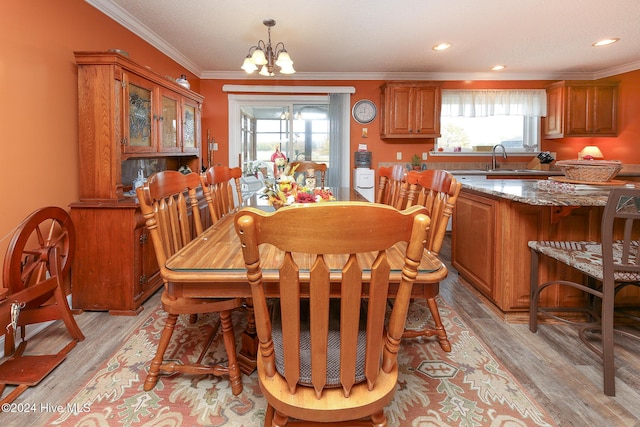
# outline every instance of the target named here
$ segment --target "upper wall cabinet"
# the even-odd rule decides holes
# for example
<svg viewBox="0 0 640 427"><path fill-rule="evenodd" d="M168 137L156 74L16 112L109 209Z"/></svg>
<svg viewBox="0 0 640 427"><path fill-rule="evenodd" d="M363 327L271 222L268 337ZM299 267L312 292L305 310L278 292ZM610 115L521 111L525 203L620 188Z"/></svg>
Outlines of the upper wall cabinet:
<svg viewBox="0 0 640 427"><path fill-rule="evenodd" d="M123 189L131 187L131 181L122 183L124 162L133 159L161 158L171 165L187 165L193 170L198 171L200 167L201 133L201 108L204 97L181 86L169 79L133 62L127 57L112 52L75 52L78 69L79 125L80 183L80 200L118 200L124 197Z"/></svg>
<svg viewBox="0 0 640 427"><path fill-rule="evenodd" d="M381 86L381 116L382 120L381 131L381 138L436 138L440 136L441 87L438 83L408 82L389 82Z"/></svg>
<svg viewBox="0 0 640 427"><path fill-rule="evenodd" d="M617 113L618 83L610 81L593 82L589 81L561 81L547 87L547 100L548 104L547 115L545 122L545 138L549 139L567 137L617 136Z"/></svg>

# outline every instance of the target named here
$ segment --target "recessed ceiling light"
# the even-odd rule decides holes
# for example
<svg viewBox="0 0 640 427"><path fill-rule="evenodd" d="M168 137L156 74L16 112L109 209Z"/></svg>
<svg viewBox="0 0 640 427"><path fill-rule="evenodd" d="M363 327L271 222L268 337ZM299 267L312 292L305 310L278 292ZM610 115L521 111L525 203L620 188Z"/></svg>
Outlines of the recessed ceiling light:
<svg viewBox="0 0 640 427"><path fill-rule="evenodd" d="M507 67L504 65L496 65L491 68L492 71L497 71L502 70Z"/></svg>
<svg viewBox="0 0 640 427"><path fill-rule="evenodd" d="M445 42L432 46L434 47L431 48L435 51L442 51L447 49L451 47L452 46L451 43Z"/></svg>
<svg viewBox="0 0 640 427"><path fill-rule="evenodd" d="M593 47L596 47L609 45L619 41L619 38L610 38L606 39L600 40L592 44Z"/></svg>

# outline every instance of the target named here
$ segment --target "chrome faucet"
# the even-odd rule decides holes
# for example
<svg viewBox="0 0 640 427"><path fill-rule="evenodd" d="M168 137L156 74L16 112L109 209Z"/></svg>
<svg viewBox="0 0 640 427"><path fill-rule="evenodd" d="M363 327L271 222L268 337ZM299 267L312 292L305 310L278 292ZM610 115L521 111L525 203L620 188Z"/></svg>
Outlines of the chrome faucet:
<svg viewBox="0 0 640 427"><path fill-rule="evenodd" d="M501 144L498 144L493 146L492 151L492 162L491 169L494 170L498 168L498 165L496 159L496 150L498 147L502 148L503 154L503 158L506 159L507 157L506 151L505 147Z"/></svg>

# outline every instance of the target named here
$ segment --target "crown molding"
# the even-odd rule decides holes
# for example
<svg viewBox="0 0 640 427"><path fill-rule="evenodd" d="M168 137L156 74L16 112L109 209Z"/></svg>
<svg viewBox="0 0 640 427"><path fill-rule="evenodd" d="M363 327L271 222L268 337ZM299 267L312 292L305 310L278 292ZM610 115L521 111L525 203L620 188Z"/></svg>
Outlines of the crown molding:
<svg viewBox="0 0 640 427"><path fill-rule="evenodd" d="M298 72L294 75L278 75L271 77L264 77L239 71L204 71L200 77L201 79L222 80L249 80L253 81L280 80L284 81L291 80L315 80L320 81L339 80L350 81L367 80L426 81L466 81L489 80L493 81L536 80L592 80L597 78L594 73L495 73L461 73L403 72L344 72L316 73Z"/></svg>
<svg viewBox="0 0 640 427"><path fill-rule="evenodd" d="M640 70L640 60L637 61L610 68L594 73L595 74L594 78L597 79L605 78L625 73L633 71Z"/></svg>
<svg viewBox="0 0 640 427"><path fill-rule="evenodd" d="M196 76L201 76L203 72L202 69L186 57L179 51L134 17L118 5L108 0L84 0L89 4L97 9L150 44L188 70Z"/></svg>

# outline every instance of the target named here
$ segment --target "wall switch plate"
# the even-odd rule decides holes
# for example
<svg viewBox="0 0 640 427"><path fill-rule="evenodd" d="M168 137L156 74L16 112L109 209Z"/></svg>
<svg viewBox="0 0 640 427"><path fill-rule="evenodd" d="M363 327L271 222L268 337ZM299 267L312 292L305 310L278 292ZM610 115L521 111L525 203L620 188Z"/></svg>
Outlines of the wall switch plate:
<svg viewBox="0 0 640 427"><path fill-rule="evenodd" d="M397 155L396 156L397 160L402 160L402 152L397 152Z"/></svg>
<svg viewBox="0 0 640 427"><path fill-rule="evenodd" d="M427 160L428 158L428 154L427 152L423 152L422 155L422 160Z"/></svg>

